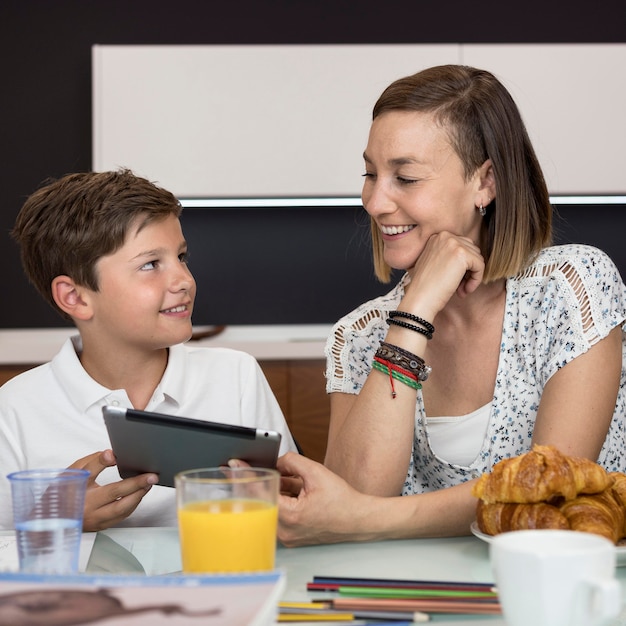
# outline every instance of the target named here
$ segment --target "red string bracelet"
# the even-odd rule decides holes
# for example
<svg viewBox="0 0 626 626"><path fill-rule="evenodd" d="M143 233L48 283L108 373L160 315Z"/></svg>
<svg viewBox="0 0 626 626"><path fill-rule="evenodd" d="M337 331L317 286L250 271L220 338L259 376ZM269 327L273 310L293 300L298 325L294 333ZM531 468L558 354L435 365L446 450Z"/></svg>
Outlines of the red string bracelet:
<svg viewBox="0 0 626 626"><path fill-rule="evenodd" d="M416 390L421 389L421 385L418 381L417 377L414 373L376 355L372 364L374 368L389 375L392 394L392 400L398 396L395 388L394 378L399 381Z"/></svg>

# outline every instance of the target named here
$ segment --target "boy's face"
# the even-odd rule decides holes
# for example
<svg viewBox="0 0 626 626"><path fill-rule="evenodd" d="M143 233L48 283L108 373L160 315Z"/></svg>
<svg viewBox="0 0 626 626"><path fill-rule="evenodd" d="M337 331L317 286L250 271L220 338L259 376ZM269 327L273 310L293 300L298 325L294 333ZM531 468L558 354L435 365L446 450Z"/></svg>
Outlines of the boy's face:
<svg viewBox="0 0 626 626"><path fill-rule="evenodd" d="M108 347L113 348L117 345L121 348L135 347L140 350L153 350L171 346L189 339L192 332L191 318L196 290L195 281L186 264L187 245L178 219L173 215L164 219L146 224L139 230L141 218L130 228L123 246L114 253L100 258L96 266L99 283L99 291L90 294L93 310L92 323L99 336L111 343Z"/></svg>

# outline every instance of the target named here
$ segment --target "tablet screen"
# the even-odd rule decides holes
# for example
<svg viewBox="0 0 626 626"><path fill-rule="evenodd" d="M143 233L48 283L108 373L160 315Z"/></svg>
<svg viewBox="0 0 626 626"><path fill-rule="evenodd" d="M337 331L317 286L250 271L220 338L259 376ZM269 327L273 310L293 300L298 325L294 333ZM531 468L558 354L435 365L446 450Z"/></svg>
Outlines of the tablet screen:
<svg viewBox="0 0 626 626"><path fill-rule="evenodd" d="M159 484L174 487L174 476L181 471L226 465L230 459L240 459L255 467L274 467L278 456L281 437L280 433L273 431L207 421L106 405L103 409L103 415L121 478L126 478L148 472L159 473Z"/></svg>

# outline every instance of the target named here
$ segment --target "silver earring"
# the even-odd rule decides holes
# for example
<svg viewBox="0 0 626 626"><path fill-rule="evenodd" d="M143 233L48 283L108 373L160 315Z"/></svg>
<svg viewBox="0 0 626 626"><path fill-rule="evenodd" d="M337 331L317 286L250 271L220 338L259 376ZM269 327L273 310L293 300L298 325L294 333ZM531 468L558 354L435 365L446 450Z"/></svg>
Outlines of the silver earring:
<svg viewBox="0 0 626 626"><path fill-rule="evenodd" d="M486 214L486 210L481 202L480 206L478 210L481 217L484 217Z"/></svg>

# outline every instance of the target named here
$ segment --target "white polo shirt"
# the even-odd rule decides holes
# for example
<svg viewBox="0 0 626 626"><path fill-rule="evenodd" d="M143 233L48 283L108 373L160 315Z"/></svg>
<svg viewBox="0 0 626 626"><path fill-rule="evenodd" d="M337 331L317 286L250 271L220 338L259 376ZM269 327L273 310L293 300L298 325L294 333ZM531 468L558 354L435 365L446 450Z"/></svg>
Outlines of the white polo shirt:
<svg viewBox="0 0 626 626"><path fill-rule="evenodd" d="M102 416L102 407L108 404L131 408L131 403L124 389L110 390L96 382L83 368L77 355L81 348L81 339L77 336L67 340L52 361L21 374L0 387L0 529L13 528L10 487L6 477L10 472L30 468L66 467L82 457L111 447ZM204 420L275 430L282 434L280 453L297 450L279 406L256 360L249 354L225 348L192 347L180 344L170 348L167 368L146 410ZM120 526L176 526L175 492L173 488L153 486L133 513ZM121 480L115 466L104 470L96 480L100 485Z"/></svg>

